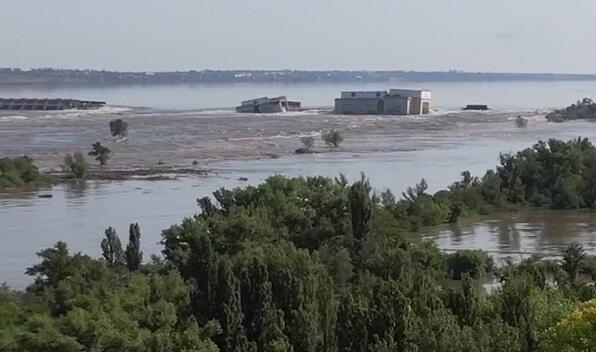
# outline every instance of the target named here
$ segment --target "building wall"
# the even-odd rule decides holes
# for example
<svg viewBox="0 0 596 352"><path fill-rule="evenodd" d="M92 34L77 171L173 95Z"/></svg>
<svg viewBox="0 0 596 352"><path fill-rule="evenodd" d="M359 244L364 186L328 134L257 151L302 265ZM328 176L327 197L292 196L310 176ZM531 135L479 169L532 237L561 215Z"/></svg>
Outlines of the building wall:
<svg viewBox="0 0 596 352"><path fill-rule="evenodd" d="M389 91L389 95L398 95L406 97L418 98L425 99L429 100L432 99L432 92L427 90L419 90L399 89L392 89Z"/></svg>
<svg viewBox="0 0 596 352"><path fill-rule="evenodd" d="M335 100L335 112L341 114L366 114L411 115L430 114L431 101L432 93L427 90L416 90L392 89L388 92L382 91L352 91L342 92L341 98Z"/></svg>
<svg viewBox="0 0 596 352"><path fill-rule="evenodd" d="M366 114L379 114L383 112L383 100L376 98L340 98L335 100L335 112L339 114L368 115Z"/></svg>
<svg viewBox="0 0 596 352"><path fill-rule="evenodd" d="M387 95L387 91L345 91L341 93L341 98L347 99L352 98L372 98L370 99L378 98L376 99L382 98Z"/></svg>
<svg viewBox="0 0 596 352"><path fill-rule="evenodd" d="M407 97L397 96L387 96L384 100L384 109L383 113L390 115L405 115L409 114L410 108L411 98Z"/></svg>

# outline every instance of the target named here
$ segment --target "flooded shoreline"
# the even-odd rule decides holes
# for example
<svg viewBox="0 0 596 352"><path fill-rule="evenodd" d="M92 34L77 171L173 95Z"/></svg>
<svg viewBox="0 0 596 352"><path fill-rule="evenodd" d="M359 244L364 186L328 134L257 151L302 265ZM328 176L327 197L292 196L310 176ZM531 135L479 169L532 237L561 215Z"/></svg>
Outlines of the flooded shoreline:
<svg viewBox="0 0 596 352"><path fill-rule="evenodd" d="M210 194L221 187L240 187L261 183L270 175L336 177L341 173L353 181L365 172L376 191L390 189L397 195L425 177L431 193L437 191L456 181L465 169L478 176L498 165L500 153L512 153L549 138L569 139L581 136L596 142L595 124L585 121L575 121L559 124L547 122L544 118L547 109L497 107L489 112L470 112L441 108L431 116L346 116L331 114L328 109L311 109L301 113L277 114L237 114L228 109L207 110L194 107L184 111L150 108L110 107L91 112L29 113L22 115L0 113L0 156L30 155L45 170L58 170L65 154L77 151L87 152L93 142L100 141L114 151L107 169L122 171L161 168L211 170L205 175L181 175L175 180L152 181L140 179L59 184L50 189L25 192L0 194L0 280L20 289L31 281L24 274L25 269L37 262L36 252L61 240L66 241L72 250L95 256L100 254L99 243L106 228L113 225L122 235L133 221L140 223L144 255L159 254L160 231L197 212L196 199ZM544 251L550 253L565 241L579 240L590 250L594 249L594 222L571 216L553 216L553 221L568 225L559 228L566 233L546 235L548 217L521 218L513 215L511 221L486 218L475 224L462 223L459 228L425 234L445 249L470 248L501 251ZM113 118L124 118L129 124L129 136L124 142L110 138L108 123ZM345 140L339 148L330 148L321 141L321 134L332 128L341 130ZM302 146L300 138L311 135L316 141L314 154L295 155L293 151ZM529 120L526 128L516 128L515 120L520 114ZM494 221L500 221L509 231L498 231ZM39 193L51 194L53 198L38 198Z"/></svg>

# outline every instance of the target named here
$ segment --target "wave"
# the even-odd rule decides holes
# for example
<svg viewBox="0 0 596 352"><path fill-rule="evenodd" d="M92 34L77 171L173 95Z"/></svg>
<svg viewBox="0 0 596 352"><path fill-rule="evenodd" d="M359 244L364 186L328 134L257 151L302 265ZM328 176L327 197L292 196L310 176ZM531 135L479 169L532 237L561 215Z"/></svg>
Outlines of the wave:
<svg viewBox="0 0 596 352"><path fill-rule="evenodd" d="M0 121L6 121L21 120L25 120L29 119L29 117L20 115L9 115L7 116L0 116Z"/></svg>
<svg viewBox="0 0 596 352"><path fill-rule="evenodd" d="M294 139L308 137L317 137L322 135L322 131L311 131L309 132L299 132L287 134L280 134L269 136L261 135L253 137L245 137L231 138L227 138L228 141L252 141L263 140L286 139Z"/></svg>

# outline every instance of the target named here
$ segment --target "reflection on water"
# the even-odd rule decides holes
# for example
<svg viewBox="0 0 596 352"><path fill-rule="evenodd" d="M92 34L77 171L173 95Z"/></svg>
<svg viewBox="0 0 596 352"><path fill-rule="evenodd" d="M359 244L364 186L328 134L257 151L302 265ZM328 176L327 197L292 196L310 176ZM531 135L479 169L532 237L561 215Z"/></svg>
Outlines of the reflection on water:
<svg viewBox="0 0 596 352"><path fill-rule="evenodd" d="M473 249L481 249L491 252L497 259L526 257L533 254L542 254L548 256L557 256L566 245L572 242L580 242L589 252L596 253L596 217L594 213L579 211L562 211L536 210L516 213L500 213L471 220L466 220L459 224L439 227L425 232L424 238L434 240L441 248L450 250Z"/></svg>

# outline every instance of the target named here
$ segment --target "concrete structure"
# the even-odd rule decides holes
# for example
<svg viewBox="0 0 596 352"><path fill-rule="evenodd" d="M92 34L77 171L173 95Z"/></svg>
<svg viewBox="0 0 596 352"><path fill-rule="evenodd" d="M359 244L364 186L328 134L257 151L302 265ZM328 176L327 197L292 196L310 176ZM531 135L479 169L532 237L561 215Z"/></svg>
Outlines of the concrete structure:
<svg viewBox="0 0 596 352"><path fill-rule="evenodd" d="M258 98L246 101L242 101L240 106L236 107L236 112L249 113L278 113L288 111L301 111L302 109L301 103L296 101L290 101L284 96L277 97L271 98L266 97Z"/></svg>
<svg viewBox="0 0 596 352"><path fill-rule="evenodd" d="M65 110L69 109L88 110L97 109L105 105L105 102L97 101L85 101L70 99L30 99L22 98L18 99L10 98L6 99L0 98L0 110L39 110L43 111L52 110Z"/></svg>
<svg viewBox="0 0 596 352"><path fill-rule="evenodd" d="M353 114L357 115L366 114L389 115L418 115L430 113L432 94L430 90L418 90L392 89L388 91L347 91L341 93L341 98L335 99L335 112L339 114Z"/></svg>

